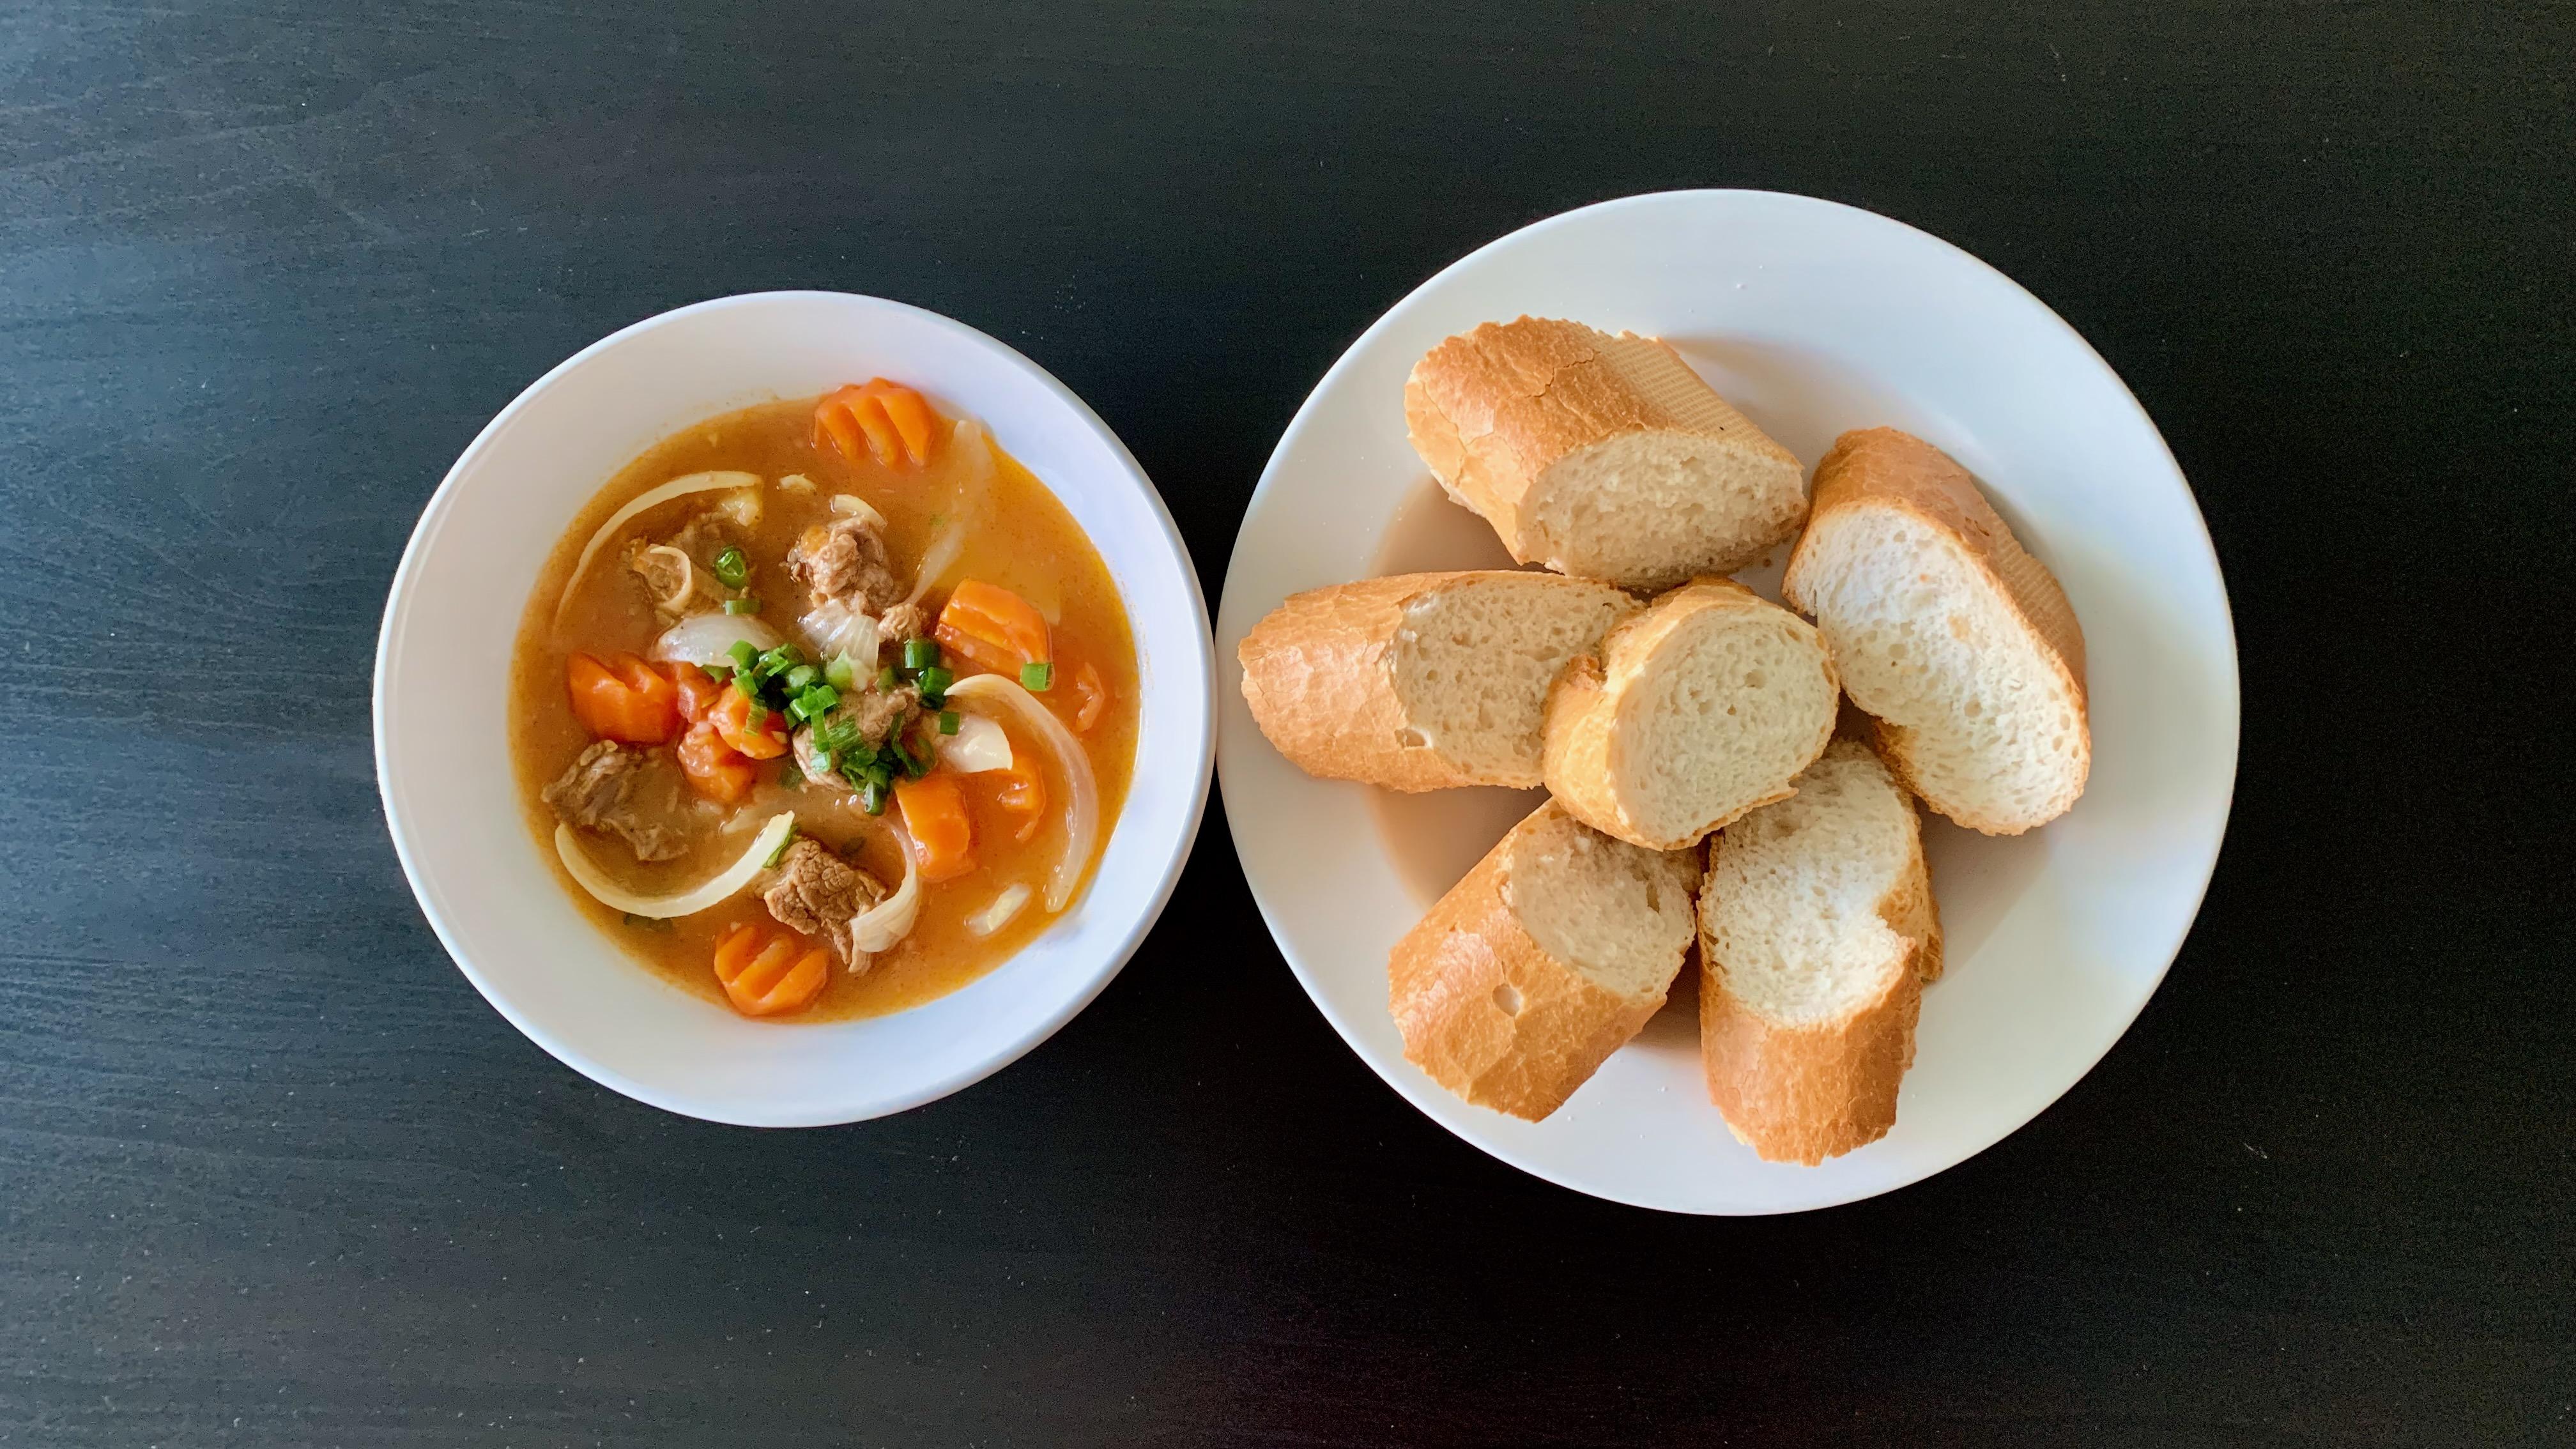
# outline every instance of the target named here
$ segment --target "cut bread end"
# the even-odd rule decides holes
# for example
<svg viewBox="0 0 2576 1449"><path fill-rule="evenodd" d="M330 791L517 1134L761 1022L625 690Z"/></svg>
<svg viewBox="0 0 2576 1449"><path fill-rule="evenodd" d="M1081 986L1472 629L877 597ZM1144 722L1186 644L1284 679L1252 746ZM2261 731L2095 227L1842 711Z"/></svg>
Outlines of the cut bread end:
<svg viewBox="0 0 2576 1449"><path fill-rule="evenodd" d="M1534 1121L1551 1114L1660 1008L1693 940L1692 857L1641 850L1591 831L1550 801L1517 825L1396 945L1389 962L1390 1007L1408 1058L1448 1090L1471 1103Z"/></svg>
<svg viewBox="0 0 2576 1449"><path fill-rule="evenodd" d="M1693 576L1741 569L1794 533L1807 508L1802 464L1706 384L1659 339L1607 333L1570 321L1524 317L1510 323L1489 323L1438 344L1416 365L1405 389L1408 428L1416 449L1451 496L1488 519L1516 559L1633 588L1668 588Z"/></svg>
<svg viewBox="0 0 2576 1449"><path fill-rule="evenodd" d="M1605 635L1597 658L1578 659L1567 671L1548 707L1546 783L1576 818L1634 845L1665 850L1686 847L1756 807L1785 797L1832 737L1841 695L1834 667L1814 626L1729 581L1711 579L1670 591Z"/></svg>
<svg viewBox="0 0 2576 1449"><path fill-rule="evenodd" d="M1736 1135L1765 1159L1814 1163L1879 1139L1894 1123L1901 1078L1911 1063L1922 980L1939 970L1940 934L1912 800L1865 744L1838 740L1799 781L1797 794L1731 825L1712 845L1700 906L1702 1059L1712 1099Z"/></svg>
<svg viewBox="0 0 2576 1449"><path fill-rule="evenodd" d="M1307 773L1411 791L1477 784L1525 788L1540 783L1545 703L1550 687L1571 658L1592 648L1610 625L1639 606L1610 585L1524 570L1395 575L1292 596L1251 631L1238 649L1244 695L1264 736Z"/></svg>
<svg viewBox="0 0 2576 1449"><path fill-rule="evenodd" d="M2018 834L2063 814L2080 797L2089 773L2090 745L2081 635L2060 586L2020 545L1956 462L1916 438L1884 429L1844 436L1818 471L1818 507L1791 561L1783 591L1815 618L1854 702L1877 720L1879 744L1890 766L1932 809L1970 828L1993 834Z"/></svg>

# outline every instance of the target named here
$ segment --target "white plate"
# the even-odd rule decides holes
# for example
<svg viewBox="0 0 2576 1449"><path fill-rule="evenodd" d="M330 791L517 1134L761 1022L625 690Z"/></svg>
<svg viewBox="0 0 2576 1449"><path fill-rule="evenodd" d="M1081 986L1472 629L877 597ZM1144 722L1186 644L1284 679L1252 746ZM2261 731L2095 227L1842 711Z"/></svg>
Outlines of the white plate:
<svg viewBox="0 0 2576 1449"><path fill-rule="evenodd" d="M1281 439L1241 526L1218 621L1224 669L1218 765L1233 835L1254 895L1284 955L1329 1022L1398 1093L1460 1137L1529 1173L1608 1199L1675 1211L1746 1214L1803 1210L1868 1197L1920 1180L1986 1149L2053 1102L2109 1049L2153 992L2191 924L2217 855L2231 798L2238 742L2238 686L2231 620L2213 549L2185 481L2145 412L2080 335L2006 277L1939 239L1870 213L1804 197L1703 190L1633 197L1566 213L1493 242L1428 281L1371 327L1326 375ZM1507 564L1488 531L1441 498L1406 440L1400 392L1411 365L1445 335L1526 313L1663 336L1730 401L1811 466L1841 430L1888 423L1926 437L1972 469L2025 544L2062 580L2086 633L2094 759L2088 792L2069 815L2020 839L1986 839L1933 819L1925 837L1946 936L1947 976L1926 992L1914 1065L1887 1138L1815 1169L1764 1163L1731 1137L1704 1093L1687 990L1548 1120L1532 1125L1459 1102L1405 1060L1386 1003L1385 956L1437 890L1466 870L1520 808L1500 791L1403 797L1304 776L1268 746L1241 701L1235 646L1288 593L1389 571ZM1744 580L1776 596L1778 556Z"/></svg>
<svg viewBox="0 0 2576 1449"><path fill-rule="evenodd" d="M560 1060L605 1086L676 1113L743 1125L796 1126L855 1121L923 1104L979 1080L1034 1047L1094 998L1128 959L1167 901L1202 817L1210 770L1212 657L1204 607L1185 547L1149 480L1101 420L1047 371L986 334L931 312L873 297L810 292L753 294L696 304L638 323L584 350L532 385L477 436L429 502L396 574L381 635L374 691L379 781L396 849L425 914L465 975L508 1020ZM902 379L979 420L1069 508L1109 567L1135 631L1142 682L1138 770L1095 877L1065 916L1006 963L950 995L888 1017L818 1024L754 1022L678 989L619 952L567 897L525 822L506 737L507 666L536 571L579 511L610 477L648 447L687 424L761 401L811 395L878 374Z"/></svg>

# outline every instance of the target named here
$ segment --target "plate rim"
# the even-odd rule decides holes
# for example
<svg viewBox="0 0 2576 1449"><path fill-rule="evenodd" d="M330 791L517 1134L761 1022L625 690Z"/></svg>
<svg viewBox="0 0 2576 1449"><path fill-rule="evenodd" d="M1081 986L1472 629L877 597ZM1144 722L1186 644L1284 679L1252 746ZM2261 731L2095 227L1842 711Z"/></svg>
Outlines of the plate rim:
<svg viewBox="0 0 2576 1449"><path fill-rule="evenodd" d="M1276 948L1317 1011L1370 1071L1434 1124L1479 1151L1560 1189L1633 1207L1692 1216L1770 1216L1827 1209L1895 1192L1955 1169L2014 1135L2073 1091L2127 1035L2165 980L2197 921L2224 848L2241 767L2242 664L2225 573L2198 499L2171 446L2128 384L2081 332L2017 280L1959 245L1894 217L1825 198L1756 188L1673 188L1604 199L1538 219L1487 241L1438 269L1406 292L1353 339L1318 380L1281 432L1239 523L1216 616L1221 631L1254 512L1281 478L1286 455L1342 374L1429 291L1490 253L1534 235L1595 220L1609 213L1725 199L1823 212L1849 225L1890 228L1989 275L2092 361L2153 441L2180 492L2215 588L2226 657L2224 710L2227 775L2212 843L2191 894L2190 907L2144 990L2083 1066L2045 1101L1940 1167L1907 1179L1790 1205L1751 1207L1693 1207L1653 1201L1558 1176L1510 1144L1471 1134L1424 1105L1437 1084L1404 1080L1379 1064L1289 944L1263 885L1244 870L1246 885ZM1242 814L1229 799L1225 818L1240 861L1244 856ZM1228 771L1220 720L1217 771L1221 791Z"/></svg>

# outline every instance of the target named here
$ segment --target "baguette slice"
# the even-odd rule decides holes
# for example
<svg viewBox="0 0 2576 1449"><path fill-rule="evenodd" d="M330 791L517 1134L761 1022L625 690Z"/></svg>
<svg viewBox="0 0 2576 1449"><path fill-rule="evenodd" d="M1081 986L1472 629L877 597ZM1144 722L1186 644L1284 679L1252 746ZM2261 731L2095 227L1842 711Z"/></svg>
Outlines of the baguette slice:
<svg viewBox="0 0 2576 1449"><path fill-rule="evenodd" d="M1659 851L1686 847L1754 808L1790 795L1793 780L1827 748L1837 717L1841 691L1833 664L1814 626L1729 580L1703 579L1666 593L1607 633L1596 655L1575 659L1548 702L1544 759L1546 784L1575 818L1630 843Z"/></svg>
<svg viewBox="0 0 2576 1449"><path fill-rule="evenodd" d="M1866 745L1844 739L1799 779L1797 794L1731 825L1713 844L1700 903L1702 1052L1710 1094L1734 1134L1767 1160L1815 1163L1879 1139L1894 1124L1900 1080L1912 1061L1922 982L1938 973L1942 941L1912 800Z"/></svg>
<svg viewBox="0 0 2576 1449"><path fill-rule="evenodd" d="M1515 560L1637 588L1664 588L1701 574L1724 574L1748 565L1793 533L1807 509L1802 464L1704 383L1670 347L1658 339L1602 332L1575 322L1524 317L1508 324L1488 323L1438 344L1413 367L1405 391L1408 431L1415 448L1451 496L1491 522Z"/></svg>
<svg viewBox="0 0 2576 1449"><path fill-rule="evenodd" d="M1536 572L1470 571L1391 576L1295 594L1262 620L1239 645L1243 693L1261 730L1285 756L1311 774L1415 791L1470 785L1528 788L1540 784L1545 705L1549 689L1570 659L1594 647L1611 624L1639 608L1635 600L1612 586Z"/></svg>
<svg viewBox="0 0 2576 1449"><path fill-rule="evenodd" d="M1784 596L1816 619L1854 701L1876 719L1880 751L1901 780L1933 809L1962 825L1993 835L2016 835L2057 817L2073 806L2086 784L2090 757L2082 634L2058 581L2022 548L1964 469L1937 448L1905 433L1882 428L1844 434L1817 469L1815 512L1786 569Z"/></svg>
<svg viewBox="0 0 2576 1449"><path fill-rule="evenodd" d="M1395 947L1389 961L1390 1008L1410 1060L1465 1101L1535 1122L1555 1110L1660 1008L1692 942L1694 857L1641 850L1590 831L1550 801L1513 828Z"/></svg>

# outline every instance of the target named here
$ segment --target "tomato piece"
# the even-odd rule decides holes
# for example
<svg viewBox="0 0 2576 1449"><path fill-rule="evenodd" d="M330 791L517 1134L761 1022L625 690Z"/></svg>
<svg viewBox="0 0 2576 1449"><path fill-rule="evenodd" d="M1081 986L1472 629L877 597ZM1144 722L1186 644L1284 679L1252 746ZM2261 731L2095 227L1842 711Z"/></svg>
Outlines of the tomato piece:
<svg viewBox="0 0 2576 1449"><path fill-rule="evenodd" d="M934 883L962 876L974 870L972 825L956 775L936 771L920 780L898 780L893 789L913 843L923 881Z"/></svg>
<svg viewBox="0 0 2576 1449"><path fill-rule="evenodd" d="M1050 628L1038 610L1015 592L978 580L966 579L956 586L942 610L932 633L941 645L980 667L1017 678L1023 665L1054 660Z"/></svg>
<svg viewBox="0 0 2576 1449"><path fill-rule="evenodd" d="M721 803L736 803L749 793L758 778L756 764L726 743L711 720L702 720L690 728L680 739L674 753L690 786L701 795Z"/></svg>
<svg viewBox="0 0 2576 1449"><path fill-rule="evenodd" d="M830 956L824 947L810 944L790 931L766 932L753 922L742 922L720 939L712 957L715 974L735 1009L748 1016L761 1017L804 1010L820 995L830 976Z"/></svg>
<svg viewBox="0 0 2576 1449"><path fill-rule="evenodd" d="M754 760L775 759L785 754L790 746L784 716L764 709L758 726L753 725L751 711L758 707L737 689L727 686L704 718L733 750Z"/></svg>
<svg viewBox="0 0 2576 1449"><path fill-rule="evenodd" d="M567 660L567 684L574 716L596 737L637 745L665 744L677 731L680 723L677 690L669 679L632 654L615 654L605 661L586 653L575 653Z"/></svg>

